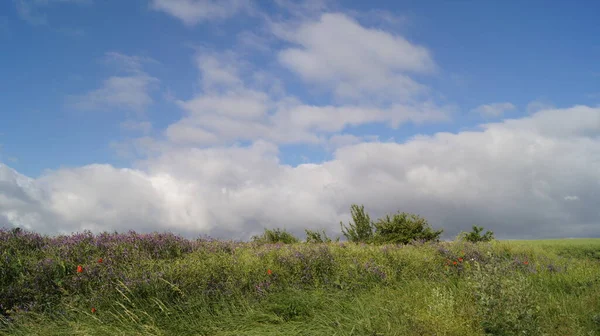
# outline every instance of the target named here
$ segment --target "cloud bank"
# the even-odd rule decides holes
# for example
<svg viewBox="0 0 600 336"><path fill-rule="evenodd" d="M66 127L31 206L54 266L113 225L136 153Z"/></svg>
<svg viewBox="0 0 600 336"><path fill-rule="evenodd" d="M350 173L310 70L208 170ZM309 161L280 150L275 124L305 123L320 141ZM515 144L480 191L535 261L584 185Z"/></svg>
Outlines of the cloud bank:
<svg viewBox="0 0 600 336"><path fill-rule="evenodd" d="M371 213L380 215L398 210L418 213L428 218L434 226L444 228L449 237L475 224L482 224L504 238L586 236L600 236L600 214L595 206L600 198L600 109L578 106L568 109L541 111L527 118L482 125L483 131L455 133L439 133L433 136L418 136L403 144L374 142L349 145L335 150L334 159L320 164L306 164L293 167L279 163L277 145L259 140L250 146L206 149L188 148L172 149L140 164L140 169L117 169L103 164L49 172L37 179L29 179L4 165L0 166L0 217L5 221L43 232L79 230L119 230L124 227L142 230L171 230L190 235L205 233L223 237L246 238L266 227L284 227L298 234L305 228L324 228L337 233L340 220L348 220L349 203L362 203ZM569 129L558 133L552 128L571 120Z"/></svg>
<svg viewBox="0 0 600 336"><path fill-rule="evenodd" d="M480 124L475 131L414 136L401 143L380 141L376 135L352 133L355 127L377 124L393 129L408 123L418 125L450 122L456 109L436 100L431 88L417 80L417 76L434 76L438 68L431 51L396 34L367 27L343 13L326 13L317 17L305 18L293 25L275 22L271 37L282 44L275 54L276 65L308 86L319 86L332 100L325 104L308 103L286 91L278 76L247 62L234 51L199 51L192 59L198 73L198 90L188 98L174 98L172 107L183 116L160 130L149 122L123 121L121 127L147 134L117 145L120 150L130 150L138 156L127 170L103 164L48 171L38 178L29 178L0 163L0 226L18 226L45 233L65 233L89 229L96 232L131 229L144 232L169 230L189 236L207 234L221 238L246 239L265 228L281 227L301 236L304 229L326 229L330 234L339 235L339 221L348 222L350 204L363 204L373 217L402 210L426 217L435 228L444 228L447 239L477 224L494 231L499 238L538 238L600 236L600 149L600 108L580 105L564 108L544 108L524 117ZM143 69L144 58L109 52L106 56L124 73L106 79L100 88L70 98L75 109L120 108L141 111L154 103L149 87L158 80ZM227 19L245 7L245 1L228 1L232 6L210 1L153 1L151 7L176 17L188 26L213 18ZM285 145L312 145L331 151L331 160L294 166L283 164L280 158ZM511 103L483 105L475 110L487 116L501 117L503 112L515 108ZM354 43L357 35L365 44ZM155 129L158 135L146 135Z"/></svg>

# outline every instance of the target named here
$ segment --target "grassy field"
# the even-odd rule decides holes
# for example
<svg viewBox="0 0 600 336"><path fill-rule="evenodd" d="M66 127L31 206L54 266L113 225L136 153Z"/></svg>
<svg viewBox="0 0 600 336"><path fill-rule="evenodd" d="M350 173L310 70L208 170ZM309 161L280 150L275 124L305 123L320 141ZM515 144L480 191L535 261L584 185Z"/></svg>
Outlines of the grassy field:
<svg viewBox="0 0 600 336"><path fill-rule="evenodd" d="M600 335L600 239L576 239L533 241L505 241L475 244L458 242L378 246L346 243L296 244L265 244L219 241L206 239L188 240L169 234L80 234L51 238L32 233L0 230L0 298L1 310L0 335L487 335Z"/></svg>

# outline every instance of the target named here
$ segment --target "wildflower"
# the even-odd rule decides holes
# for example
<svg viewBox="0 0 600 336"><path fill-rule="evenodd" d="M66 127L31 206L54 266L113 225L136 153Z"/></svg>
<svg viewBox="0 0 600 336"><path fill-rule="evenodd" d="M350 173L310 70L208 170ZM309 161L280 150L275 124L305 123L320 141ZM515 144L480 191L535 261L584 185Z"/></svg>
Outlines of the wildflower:
<svg viewBox="0 0 600 336"><path fill-rule="evenodd" d="M96 311L97 311L95 307L92 307L91 310L92 313L96 313Z"/></svg>
<svg viewBox="0 0 600 336"><path fill-rule="evenodd" d="M459 258L458 259L459 262L463 262L463 258L461 257Z"/></svg>
<svg viewBox="0 0 600 336"><path fill-rule="evenodd" d="M77 273L82 273L83 271L83 267L80 265L78 265L77 268Z"/></svg>
<svg viewBox="0 0 600 336"><path fill-rule="evenodd" d="M455 261L454 260L453 265L457 265L457 262Z"/></svg>
<svg viewBox="0 0 600 336"><path fill-rule="evenodd" d="M102 263L103 261L102 257L101 259L100 257L98 260L98 263Z"/></svg>
<svg viewBox="0 0 600 336"><path fill-rule="evenodd" d="M267 271L268 275L271 275L272 273L272 272L269 268Z"/></svg>
<svg viewBox="0 0 600 336"><path fill-rule="evenodd" d="M526 261L522 262L526 265L528 265L528 261Z"/></svg>

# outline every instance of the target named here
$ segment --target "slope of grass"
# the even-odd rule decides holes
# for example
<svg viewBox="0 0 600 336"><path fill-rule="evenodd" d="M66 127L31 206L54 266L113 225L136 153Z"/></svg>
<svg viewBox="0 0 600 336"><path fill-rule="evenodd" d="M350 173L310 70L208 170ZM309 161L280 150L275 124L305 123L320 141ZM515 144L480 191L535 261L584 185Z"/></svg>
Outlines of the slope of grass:
<svg viewBox="0 0 600 336"><path fill-rule="evenodd" d="M542 335L600 335L600 263L588 255L598 243L591 240L586 243L564 240L532 243L511 241L474 244L459 242L428 244L374 246L348 243L296 244L264 244L202 240L189 241L169 234L140 235L135 233L93 235L87 233L55 238L42 237L33 233L0 231L0 302L3 313L0 335Z"/></svg>
<svg viewBox="0 0 600 336"><path fill-rule="evenodd" d="M579 238L575 239L571 239L534 240L518 240L506 241L512 244L523 246L529 246L538 247L548 252L553 252L561 256L576 258L588 258L595 259L600 261L600 238Z"/></svg>

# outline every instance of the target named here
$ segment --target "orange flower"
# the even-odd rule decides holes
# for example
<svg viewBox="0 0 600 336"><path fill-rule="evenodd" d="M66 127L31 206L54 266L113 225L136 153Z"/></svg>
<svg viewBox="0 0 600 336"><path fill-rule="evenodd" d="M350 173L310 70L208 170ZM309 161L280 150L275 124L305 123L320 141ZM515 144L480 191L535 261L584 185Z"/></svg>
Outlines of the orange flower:
<svg viewBox="0 0 600 336"><path fill-rule="evenodd" d="M458 259L459 262L463 262L463 258L461 257L459 258Z"/></svg>
<svg viewBox="0 0 600 336"><path fill-rule="evenodd" d="M522 262L526 265L528 265L528 261L526 261Z"/></svg>
<svg viewBox="0 0 600 336"><path fill-rule="evenodd" d="M101 259L100 257L98 260L98 263L102 263L103 261L102 257Z"/></svg>
<svg viewBox="0 0 600 336"><path fill-rule="evenodd" d="M77 268L77 273L82 273L83 271L83 267L80 265L78 265Z"/></svg>
<svg viewBox="0 0 600 336"><path fill-rule="evenodd" d="M92 313L96 313L96 311L97 311L95 307L92 307L91 310Z"/></svg>
<svg viewBox="0 0 600 336"><path fill-rule="evenodd" d="M272 273L273 272L269 269L268 268L267 272L270 276Z"/></svg>
<svg viewBox="0 0 600 336"><path fill-rule="evenodd" d="M457 265L457 262L455 261L454 260L453 265Z"/></svg>

